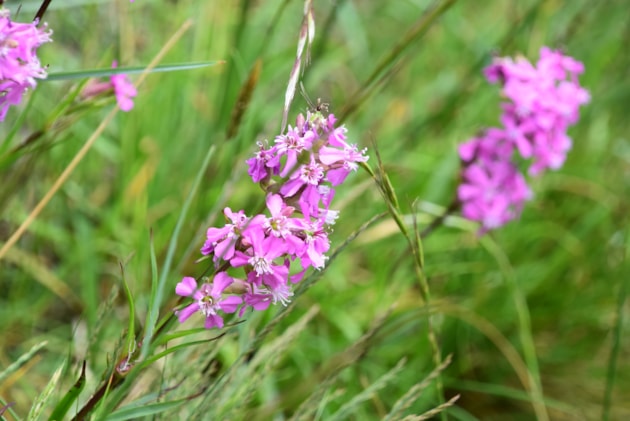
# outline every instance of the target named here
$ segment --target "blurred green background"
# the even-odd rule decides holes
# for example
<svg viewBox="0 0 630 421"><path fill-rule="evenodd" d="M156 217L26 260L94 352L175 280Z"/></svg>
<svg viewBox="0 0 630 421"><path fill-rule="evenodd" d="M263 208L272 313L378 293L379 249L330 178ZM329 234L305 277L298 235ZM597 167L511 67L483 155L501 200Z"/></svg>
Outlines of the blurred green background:
<svg viewBox="0 0 630 421"><path fill-rule="evenodd" d="M444 13L391 60L355 110L344 115L350 140L370 149L370 165L376 167L375 143L405 213L417 212L420 229L450 203L458 182L457 146L485 126L499 124L498 88L487 83L480 72L494 54L537 58L540 46L556 47L586 64L581 81L593 98L569 133L575 143L564 167L533 181L534 197L518 220L480 239L474 226L454 216L423 241L433 323L443 356L454 355L442 378L447 399L461 393L457 407L449 412L449 419L527 420L536 418L530 396L519 377L526 366L539 376L549 417L558 420L600 419L608 406L612 420L630 417L629 327L617 324L628 312L623 286L630 274L627 261L630 158L628 106L630 102L630 9L626 1L459 1L443 5ZM273 139L279 132L286 86L293 65L304 3L282 0L225 2L190 0L53 2L45 20L54 31L54 43L41 46L40 57L51 73L108 67L114 58L123 66L147 64L176 29L190 18L194 25L165 57L164 64L225 59L224 65L198 70L152 74L142 86L131 113L120 113L24 236L0 264L0 368L8 366L37 342L48 341L44 351L0 385L0 397L24 416L64 357L71 361L62 381L69 387L76 379L81 359L88 358L88 381L83 400L89 397L118 346L127 325L128 311L122 293L104 314L98 308L121 284L120 261L135 298L138 321L144 321L150 284L150 231L158 258L162 262L183 202L211 144L217 148L180 234L165 312L174 305L173 288L183 275L197 275L203 270L196 263L207 226L222 223L222 208L253 210L263 202L262 191L248 179L244 162L254 151L256 140ZM272 333L278 335L315 305L320 308L252 398L231 418L284 419L312 392L330 368L376 319L397 303L363 356L340 375L332 389L346 393L330 399L322 419L406 357L405 370L349 415L349 419L380 419L408 389L435 368L427 336L427 313L407 245L391 219L385 218L356 238ZM310 62L302 79L309 96L329 102L332 113L342 115L379 64L423 17L431 1L314 1L316 32ZM108 107L85 115L2 170L0 235L4 242L46 192L105 115ZM387 209L370 176L359 170L338 191L335 200L341 214L331 239L336 246L369 218ZM275 309L252 317L216 349L215 344L199 345L192 354L176 354L167 361L174 369L196 366L192 357L216 352L224 370L242 350L242 344L272 318ZM73 82L40 82L15 142L38 130ZM258 62L261 71L236 136L226 136L237 97ZM439 404L435 392L429 390L409 408L416 414ZM25 2L16 20L27 21L40 4ZM290 122L308 106L298 93L289 116ZM14 108L0 128L5 136L20 115ZM145 381L141 390L156 391L155 382ZM610 405L605 404L608 383Z"/></svg>

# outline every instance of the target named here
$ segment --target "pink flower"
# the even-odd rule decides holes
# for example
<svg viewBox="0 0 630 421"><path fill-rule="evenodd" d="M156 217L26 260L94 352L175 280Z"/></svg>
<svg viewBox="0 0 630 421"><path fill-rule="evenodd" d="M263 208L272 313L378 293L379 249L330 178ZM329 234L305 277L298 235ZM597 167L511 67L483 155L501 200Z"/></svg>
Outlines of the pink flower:
<svg viewBox="0 0 630 421"><path fill-rule="evenodd" d="M581 62L543 46L540 52L540 58L535 66L524 58L495 58L493 63L483 71L489 82L502 84L502 95L510 101L502 104L501 128L489 128L482 135L461 145L458 151L463 165L461 183L457 192L464 217L481 223L481 232L498 227L519 216L524 203L533 196L524 177L516 167L514 155L515 150L524 159L532 159L528 171L529 175L538 175L549 169L557 169L562 166L572 145L571 139L566 132L568 127L578 121L579 107L590 100L588 92L578 84L578 75L585 70Z"/></svg>
<svg viewBox="0 0 630 421"><path fill-rule="evenodd" d="M365 162L370 158L365 155L365 150L359 151L356 145L348 145L345 141L337 140L335 142L344 149L340 149L324 146L319 151L319 157L322 163L330 167L327 173L327 180L334 186L342 184L349 173L357 170L358 166L357 162Z"/></svg>
<svg viewBox="0 0 630 421"><path fill-rule="evenodd" d="M309 164L301 165L292 172L288 181L284 184L280 190L281 195L288 197L295 195L302 187L311 186L317 187L323 179L325 174L323 166L317 162L312 156Z"/></svg>
<svg viewBox="0 0 630 421"><path fill-rule="evenodd" d="M259 149L255 156L247 160L246 162L249 168L248 173L254 182L257 183L273 175L278 175L280 166L280 162L279 155L277 155L275 146L269 149L265 149L262 142L257 142Z"/></svg>
<svg viewBox="0 0 630 421"><path fill-rule="evenodd" d="M293 220L291 216L295 210L295 208L286 204L280 195L276 194L269 194L266 199L266 204L271 216L265 220L262 227L272 235L279 238L288 238L293 236L292 229L294 226Z"/></svg>
<svg viewBox="0 0 630 421"><path fill-rule="evenodd" d="M224 272L220 272L214 276L212 284L203 284L198 290L196 280L191 277L184 277L181 282L176 285L176 294L185 297L191 297L196 301L183 309L176 312L180 323L184 322L194 313L199 312L206 316L205 327L209 329L215 327L221 328L225 325L223 319L218 312L229 313L234 313L242 302L242 297L230 296L222 298L223 291L235 281Z"/></svg>
<svg viewBox="0 0 630 421"><path fill-rule="evenodd" d="M17 105L21 102L23 94L36 87L36 78L42 79L47 77L46 70L42 67L36 54L36 49L44 43L52 41L50 37L52 33L44 23L43 28L37 28L37 23L19 23L11 21L9 11L0 7L0 90L3 94L0 98L0 121L3 121L10 106Z"/></svg>
<svg viewBox="0 0 630 421"><path fill-rule="evenodd" d="M327 259L326 253L330 247L330 243L326 229L324 220L320 219L312 222L309 222L304 220L300 221L302 232L304 236L304 240L303 247L296 251L296 255L300 258L303 268L313 267L317 269L323 268Z"/></svg>
<svg viewBox="0 0 630 421"><path fill-rule="evenodd" d="M125 74L114 74L110 76L110 80L119 107L122 111L127 112L133 108L134 104L132 98L137 97L137 91L134 85L129 80ZM117 67L117 63L115 60L112 64L113 69Z"/></svg>
<svg viewBox="0 0 630 421"><path fill-rule="evenodd" d="M275 140L277 154L281 156L286 156L286 160L284 165L284 169L280 174L281 177L285 177L298 169L298 158L303 151L311 149L313 140L317 138L317 136L313 131L309 130L302 134L297 127L293 129L290 125L286 134L277 136Z"/></svg>
<svg viewBox="0 0 630 421"><path fill-rule="evenodd" d="M200 252L205 255L212 255L216 269L245 272L244 280L230 278L230 291L242 297L242 305L238 313L240 318L248 308L260 311L279 303L286 306L293 295L292 285L302 280L308 267L323 268L327 259L326 254L331 246L328 237L329 225L335 222L338 212L329 208L336 191L331 187L341 184L349 173L356 170L359 162L366 162L367 156L355 146L347 143L345 127L335 127L334 115L325 116L320 112L297 116L295 127L289 126L287 133L276 136L274 144L271 148L260 142L255 156L247 160L249 176L267 192L266 200L267 214L260 214L250 218L243 211L233 212L229 207L224 210L228 223L222 228L208 228L206 235L207 239ZM181 323L197 310L207 315L206 327L222 326L223 321L216 313L219 305L226 313L225 304L235 305L236 301L219 300L225 288L225 274L215 276L214 287L207 283L198 290L192 278L184 278L176 288L178 295L193 296L197 301L177 313Z"/></svg>
<svg viewBox="0 0 630 421"><path fill-rule="evenodd" d="M81 96L86 99L102 94L106 94L111 95L112 91L115 96L118 106L122 111L127 112L133 108L134 104L132 99L137 95L137 91L134 85L130 82L125 74L111 74L109 82L100 82L96 80L90 80L81 93ZM115 60L112 64L112 68L117 68L117 63Z"/></svg>
<svg viewBox="0 0 630 421"><path fill-rule="evenodd" d="M261 288L254 284L249 284L249 290L244 294L243 298L246 305L242 307L239 313L239 318L243 315L248 306L252 308L257 311L262 311L267 309L273 301L273 297L266 288Z"/></svg>
<svg viewBox="0 0 630 421"><path fill-rule="evenodd" d="M260 275L255 271L249 272L247 278L247 288L243 298L245 306L243 306L239 312L239 318L245 312L247 305L257 311L266 310L270 304L275 304L279 302L285 306L290 302L290 297L294 295L287 281L289 278L289 266L288 262L282 265L273 265L273 274L265 273Z"/></svg>
<svg viewBox="0 0 630 421"><path fill-rule="evenodd" d="M245 235L245 240L250 246L247 250L243 251L237 250L230 262L233 267L238 267L246 265L250 265L259 277L265 274L271 275L274 274L274 260L283 255L286 251L285 242L274 236L266 236L262 227L258 226L246 231Z"/></svg>
<svg viewBox="0 0 630 421"><path fill-rule="evenodd" d="M201 250L202 254L207 255L213 253L215 262L219 262L219 259L230 260L233 256L238 241L247 229L252 229L263 222L265 216L259 215L253 218L247 217L243 211L233 212L228 206L224 210L224 214L231 223L226 224L223 228L216 228L212 227L207 230L207 239Z"/></svg>
<svg viewBox="0 0 630 421"><path fill-rule="evenodd" d="M589 102L590 97L587 91L579 85L578 77L584 70L583 64L557 51L544 47L540 51L540 58L535 66L521 56L514 61L509 58L496 58L485 71L486 76L491 83L501 83L502 93L510 102L503 105L504 114L501 119L513 142L522 156L527 159L533 157L533 163L529 170L530 175L540 174L547 169L557 169L562 165L571 146L570 138L566 134L567 128L579 119L579 107Z"/></svg>
<svg viewBox="0 0 630 421"><path fill-rule="evenodd" d="M486 138L482 137L470 141L462 145L460 149L460 155L464 161L464 168L462 174L462 181L458 189L458 198L462 204L462 213L465 218L481 223L481 233L494 229L518 217L522 209L524 202L530 199L532 195L523 176L512 162L501 154L494 153L493 146L502 141L491 137ZM473 152L471 157L471 148Z"/></svg>

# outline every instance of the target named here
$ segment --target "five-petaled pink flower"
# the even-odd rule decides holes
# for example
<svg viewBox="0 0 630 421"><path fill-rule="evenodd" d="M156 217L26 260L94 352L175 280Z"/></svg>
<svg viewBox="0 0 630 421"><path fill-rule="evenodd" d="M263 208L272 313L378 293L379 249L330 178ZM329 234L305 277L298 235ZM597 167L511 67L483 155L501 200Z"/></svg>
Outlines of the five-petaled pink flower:
<svg viewBox="0 0 630 421"><path fill-rule="evenodd" d="M242 302L240 297L230 295L222 299L222 292L235 281L224 272L220 272L215 275L211 284L205 283L198 289L196 280L191 277L184 277L181 282L176 285L176 294L185 297L192 297L195 301L186 307L176 312L180 322L185 322L193 313L200 312L206 317L205 327L209 329L215 327L222 328L224 324L223 318L219 314L220 311L227 313L234 313Z"/></svg>

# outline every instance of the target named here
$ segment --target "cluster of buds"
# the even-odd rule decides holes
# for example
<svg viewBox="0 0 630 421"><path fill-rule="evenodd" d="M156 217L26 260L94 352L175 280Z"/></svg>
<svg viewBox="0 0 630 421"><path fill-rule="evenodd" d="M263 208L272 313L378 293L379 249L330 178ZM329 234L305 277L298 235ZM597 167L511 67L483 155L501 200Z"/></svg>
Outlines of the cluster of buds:
<svg viewBox="0 0 630 421"><path fill-rule="evenodd" d="M525 160L532 159L528 172L529 176L539 175L548 169L557 169L561 167L572 144L567 132L568 127L576 123L579 117L579 107L590 100L588 92L579 85L578 77L584 70L583 64L559 52L543 47L540 52L540 58L535 66L521 56L515 60L509 58L495 58L492 64L483 71L489 83L500 83L502 87L501 93L508 101L502 105L501 128L488 128L480 135L459 146L459 154L463 164L462 182L458 189L458 197L461 203L464 217L481 223L481 232L496 228L519 216L524 203L533 196L515 161L515 154Z"/></svg>
<svg viewBox="0 0 630 421"><path fill-rule="evenodd" d="M227 207L224 212L228 224L220 228L211 227L207 231L207 239L201 250L202 254L213 260L215 271L212 279L204 278L201 286L193 277L184 277L176 287L176 294L194 299L193 303L176 312L180 322L187 320L193 313L203 313L206 328L224 327L222 313L237 313L240 318L247 309L264 310L276 302L287 306L293 293L293 285L301 281L307 269L324 267L330 245L328 235L338 215L330 206L334 193L334 187L343 183L349 173L356 170L360 162L368 161L364 150L359 150L356 145L347 143L345 126L335 127L335 117L331 114L326 116L320 111L298 116L295 127L289 127L286 133L276 137L273 145L258 143L259 151L247 162L252 180L260 185L266 193L266 213L248 217L243 210L236 212Z"/></svg>
<svg viewBox="0 0 630 421"><path fill-rule="evenodd" d="M47 77L46 70L41 65L36 53L37 48L44 43L52 41L51 37L52 31L44 24L41 28L37 27L38 22L28 23L11 22L9 10L0 7L0 121L3 121L10 106L19 104L25 92L36 87L36 78L42 79Z"/></svg>

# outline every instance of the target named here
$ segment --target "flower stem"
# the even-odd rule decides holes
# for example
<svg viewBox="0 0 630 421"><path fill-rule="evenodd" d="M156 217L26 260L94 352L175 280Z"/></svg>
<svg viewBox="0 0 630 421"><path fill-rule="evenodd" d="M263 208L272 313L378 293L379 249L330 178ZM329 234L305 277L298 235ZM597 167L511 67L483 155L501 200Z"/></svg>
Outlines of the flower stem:
<svg viewBox="0 0 630 421"><path fill-rule="evenodd" d="M43 0L42 4L41 5L34 18L34 22L40 23L42 19L50 4L52 0Z"/></svg>

